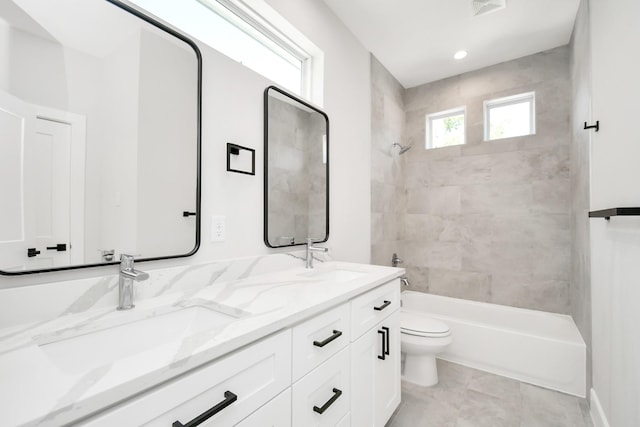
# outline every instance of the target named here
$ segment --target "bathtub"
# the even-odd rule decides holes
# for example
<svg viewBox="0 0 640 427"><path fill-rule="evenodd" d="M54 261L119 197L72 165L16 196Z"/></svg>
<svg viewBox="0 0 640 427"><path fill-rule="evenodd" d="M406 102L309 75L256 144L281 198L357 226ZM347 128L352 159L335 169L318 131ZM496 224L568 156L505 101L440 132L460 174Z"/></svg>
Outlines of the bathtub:
<svg viewBox="0 0 640 427"><path fill-rule="evenodd" d="M466 300L404 290L402 294L402 309L406 311L419 312L447 323L452 331L453 341L449 348L437 357L445 360L577 396L586 397L586 346L571 316Z"/></svg>

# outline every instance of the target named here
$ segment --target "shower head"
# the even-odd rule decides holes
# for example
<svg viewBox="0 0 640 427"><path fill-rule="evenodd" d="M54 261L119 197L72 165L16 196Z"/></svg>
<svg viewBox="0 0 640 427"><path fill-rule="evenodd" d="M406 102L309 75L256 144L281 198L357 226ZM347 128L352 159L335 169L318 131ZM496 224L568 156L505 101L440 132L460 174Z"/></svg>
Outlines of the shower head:
<svg viewBox="0 0 640 427"><path fill-rule="evenodd" d="M399 153L400 155L403 154L412 148L412 146L410 145L406 146L402 146L402 145L398 143L394 143L393 142L392 147L399 147Z"/></svg>

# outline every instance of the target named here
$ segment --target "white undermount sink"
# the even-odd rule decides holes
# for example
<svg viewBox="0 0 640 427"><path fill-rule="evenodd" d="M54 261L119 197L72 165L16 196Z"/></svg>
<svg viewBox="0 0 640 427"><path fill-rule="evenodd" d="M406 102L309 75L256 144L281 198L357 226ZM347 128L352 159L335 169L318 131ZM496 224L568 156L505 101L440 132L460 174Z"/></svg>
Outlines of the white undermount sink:
<svg viewBox="0 0 640 427"><path fill-rule="evenodd" d="M301 274L302 276L319 280L335 282L344 282L354 280L365 276L366 273L357 271L341 269L334 269L332 270L321 270L313 271Z"/></svg>
<svg viewBox="0 0 640 427"><path fill-rule="evenodd" d="M41 349L56 366L67 372L83 372L87 370L109 364L125 358L164 346L173 344L176 349L182 340L201 332L221 327L237 319L233 316L200 306L192 306L186 308L103 329L40 345Z"/></svg>

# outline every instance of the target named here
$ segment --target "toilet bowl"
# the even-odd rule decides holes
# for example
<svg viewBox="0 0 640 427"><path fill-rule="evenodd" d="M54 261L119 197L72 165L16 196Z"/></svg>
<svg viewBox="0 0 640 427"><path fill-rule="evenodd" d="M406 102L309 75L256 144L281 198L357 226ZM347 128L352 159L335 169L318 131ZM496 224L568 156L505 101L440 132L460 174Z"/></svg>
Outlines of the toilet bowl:
<svg viewBox="0 0 640 427"><path fill-rule="evenodd" d="M401 379L422 386L432 386L438 383L438 377L436 363L436 355L444 350L452 341L450 329L445 323L428 317L420 313L401 311L400 315L401 331L401 350L404 362L404 366Z"/></svg>

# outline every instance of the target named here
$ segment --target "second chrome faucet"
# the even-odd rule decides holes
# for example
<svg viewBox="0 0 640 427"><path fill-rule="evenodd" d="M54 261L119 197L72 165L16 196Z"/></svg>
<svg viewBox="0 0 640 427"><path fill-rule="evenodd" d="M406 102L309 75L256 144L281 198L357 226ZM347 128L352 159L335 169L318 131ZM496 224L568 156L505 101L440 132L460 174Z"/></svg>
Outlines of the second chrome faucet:
<svg viewBox="0 0 640 427"><path fill-rule="evenodd" d="M328 252L328 248L322 247L313 246L313 242L311 238L307 238L306 249L306 268L308 269L312 269L313 267L313 253L316 252Z"/></svg>
<svg viewBox="0 0 640 427"><path fill-rule="evenodd" d="M145 272L139 271L134 269L134 255L121 254L120 261L121 259L119 277L119 293L117 310L128 310L134 308L135 306L133 302L133 286L134 282L145 280L149 278L149 274Z"/></svg>

